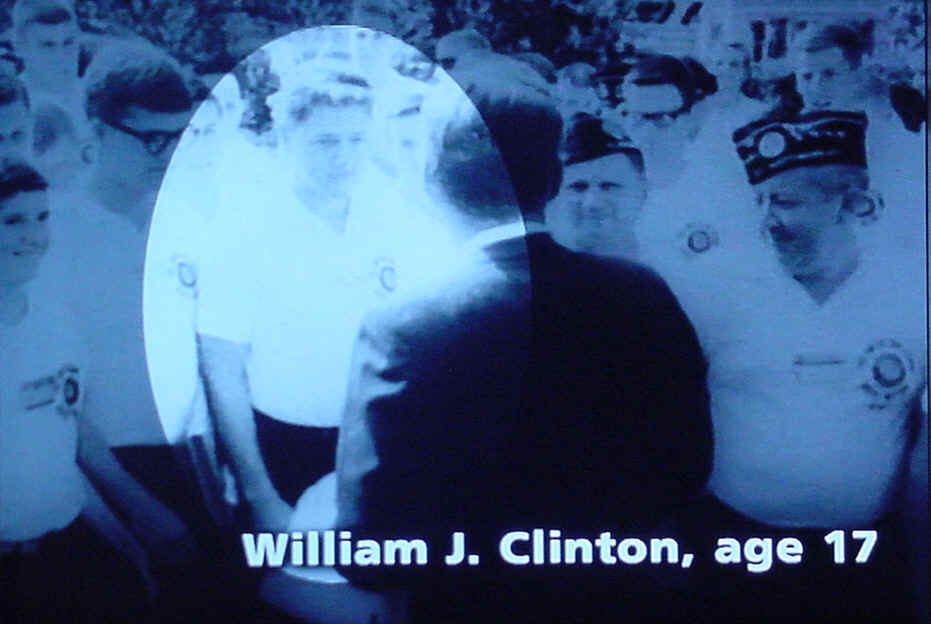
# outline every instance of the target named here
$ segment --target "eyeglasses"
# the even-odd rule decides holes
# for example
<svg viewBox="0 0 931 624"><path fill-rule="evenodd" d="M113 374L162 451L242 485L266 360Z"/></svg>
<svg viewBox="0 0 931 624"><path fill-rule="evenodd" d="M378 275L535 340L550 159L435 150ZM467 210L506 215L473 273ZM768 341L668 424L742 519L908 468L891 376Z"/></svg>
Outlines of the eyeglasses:
<svg viewBox="0 0 931 624"><path fill-rule="evenodd" d="M673 121L688 111L681 109L680 110L665 112L637 113L631 111L623 110L620 112L621 116L625 118L632 117L646 122L657 123L665 121Z"/></svg>
<svg viewBox="0 0 931 624"><path fill-rule="evenodd" d="M111 126L132 136L142 142L147 152L151 155L156 156L164 152L169 145L180 138L184 132L185 128L173 131L153 130L141 131L124 125L118 122L106 122Z"/></svg>

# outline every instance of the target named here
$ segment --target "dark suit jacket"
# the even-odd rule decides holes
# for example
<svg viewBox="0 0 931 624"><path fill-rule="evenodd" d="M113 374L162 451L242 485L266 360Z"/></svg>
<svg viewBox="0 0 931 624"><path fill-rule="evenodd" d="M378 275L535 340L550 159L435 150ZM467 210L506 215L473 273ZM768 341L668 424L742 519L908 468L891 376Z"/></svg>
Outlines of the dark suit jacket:
<svg viewBox="0 0 931 624"><path fill-rule="evenodd" d="M458 588L477 581L505 584L529 573L533 582L546 577L539 566L509 567L498 558L497 542L507 530L560 529L564 536L596 536L603 531L642 536L667 510L697 493L704 485L711 466L711 432L703 357L692 327L662 279L644 266L566 251L544 233L496 242L449 280L413 294L367 318L358 337L346 411L338 445L338 527L354 529L354 536L425 537L431 540L429 572L416 580L411 569L346 567L343 572L356 582L431 584L433 595L446 578ZM480 568L444 568L443 555L448 553L450 533L465 530L470 551L481 554ZM595 572L602 580L614 572L601 569Z"/></svg>

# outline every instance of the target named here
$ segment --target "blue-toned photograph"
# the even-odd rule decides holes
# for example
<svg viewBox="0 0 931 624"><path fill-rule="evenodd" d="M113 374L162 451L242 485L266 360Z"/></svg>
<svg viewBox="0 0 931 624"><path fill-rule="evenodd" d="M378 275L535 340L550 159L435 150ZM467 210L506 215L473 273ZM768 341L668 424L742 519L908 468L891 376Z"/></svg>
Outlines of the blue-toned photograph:
<svg viewBox="0 0 931 624"><path fill-rule="evenodd" d="M0 622L225 622L352 624L528 622L928 621L928 435L927 5L919 0L541 0L196 0L0 0Z"/></svg>

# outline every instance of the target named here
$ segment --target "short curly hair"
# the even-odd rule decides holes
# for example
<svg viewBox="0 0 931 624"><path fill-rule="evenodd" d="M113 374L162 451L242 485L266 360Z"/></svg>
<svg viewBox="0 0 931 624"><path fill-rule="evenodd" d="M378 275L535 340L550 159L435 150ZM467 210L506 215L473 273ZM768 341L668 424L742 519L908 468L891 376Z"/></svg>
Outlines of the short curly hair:
<svg viewBox="0 0 931 624"><path fill-rule="evenodd" d="M689 112L694 104L702 98L708 91L713 92L717 89L716 80L713 87L709 84L702 85L696 72L699 67L705 72L700 76L707 84L715 79L698 63L692 59L685 60L669 55L647 55L638 60L625 79L633 84L646 86L661 85L672 85L680 92L683 104L681 108L682 112Z"/></svg>
<svg viewBox="0 0 931 624"><path fill-rule="evenodd" d="M45 191L48 187L48 182L35 168L24 162L17 162L4 166L0 171L0 209L1 211L3 202L20 193L35 191Z"/></svg>
<svg viewBox="0 0 931 624"><path fill-rule="evenodd" d="M872 38L869 29L859 31L847 26L835 24L831 24L822 27L809 34L804 40L802 48L805 52L813 53L835 48L839 49L852 69L856 69L860 67L864 55L872 51Z"/></svg>
<svg viewBox="0 0 931 624"><path fill-rule="evenodd" d="M287 112L289 120L292 124L301 124L311 117L314 108L323 107L331 107L338 108L354 106L360 106L371 112L373 100L369 83L361 76L345 72L335 72L327 75L325 79L312 86L302 86L294 90L289 97Z"/></svg>
<svg viewBox="0 0 931 624"><path fill-rule="evenodd" d="M88 119L98 119L106 123L120 121L132 106L159 113L176 113L189 111L194 103L193 94L179 66L166 54L153 48L131 44L118 44L99 51L87 72L86 80L86 111Z"/></svg>

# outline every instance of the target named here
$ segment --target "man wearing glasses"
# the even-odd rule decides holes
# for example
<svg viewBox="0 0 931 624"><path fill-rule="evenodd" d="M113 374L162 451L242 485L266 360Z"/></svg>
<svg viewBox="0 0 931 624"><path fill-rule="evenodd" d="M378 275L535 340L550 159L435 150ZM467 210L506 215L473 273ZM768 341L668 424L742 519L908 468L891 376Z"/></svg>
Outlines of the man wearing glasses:
<svg viewBox="0 0 931 624"><path fill-rule="evenodd" d="M96 164L89 185L90 192L104 209L124 217L140 232L146 229L154 200L174 147L181 136L191 115L192 98L179 70L168 57L159 58L160 54L154 51L148 52L144 60L125 55L124 50L117 50L112 61L100 61L108 66L104 69L90 68L86 99L86 113L97 140Z"/></svg>
<svg viewBox="0 0 931 624"><path fill-rule="evenodd" d="M160 182L175 145L190 116L193 100L182 75L171 59L151 48L127 45L100 51L88 70L85 112L96 139L93 168L85 188L71 192L62 191L51 197L57 218L51 227L51 244L47 267L59 288L56 294L74 309L81 333L88 343L93 373L87 377L87 412L119 459L138 480L149 487L170 483L174 462L159 420L147 375L142 326L143 269L149 221ZM190 545L187 529L179 517L164 504L157 504L147 515L153 551L187 556ZM196 282L196 269L180 260L158 257L149 262L169 265L162 273L176 283L168 292L176 293L171 319L193 324L193 294ZM196 379L196 364L192 357L188 365L190 379ZM195 384L190 384L188 406L192 404ZM183 250L180 240L175 251Z"/></svg>
<svg viewBox="0 0 931 624"><path fill-rule="evenodd" d="M686 165L683 155L700 128L700 121L692 110L701 95L701 89L694 71L684 61L671 56L658 55L644 57L631 69L622 86L623 99L617 110L627 133L644 155L650 190L671 186L679 179Z"/></svg>

